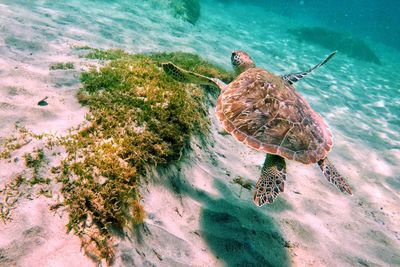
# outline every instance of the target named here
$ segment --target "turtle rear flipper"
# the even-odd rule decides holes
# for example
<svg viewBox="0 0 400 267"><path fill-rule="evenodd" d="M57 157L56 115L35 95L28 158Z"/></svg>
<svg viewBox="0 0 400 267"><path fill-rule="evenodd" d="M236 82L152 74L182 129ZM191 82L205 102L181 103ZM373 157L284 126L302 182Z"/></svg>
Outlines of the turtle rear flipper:
<svg viewBox="0 0 400 267"><path fill-rule="evenodd" d="M169 61L168 63L163 63L162 66L165 72L176 80L181 82L190 83L201 84L215 86L221 89L222 91L226 86L227 85L218 79L214 78L210 78L200 74L185 70L178 67Z"/></svg>
<svg viewBox="0 0 400 267"><path fill-rule="evenodd" d="M319 63L308 70L303 72L293 73L280 76L287 82L287 83L292 84L298 81L304 77L309 74L314 70L320 67L330 60L336 53L338 51L334 51L323 60Z"/></svg>
<svg viewBox="0 0 400 267"><path fill-rule="evenodd" d="M339 174L339 173L332 163L327 159L329 158L325 158L318 161L318 164L324 175L330 183L334 184L341 192L346 193L352 195L352 193L349 185L345 178Z"/></svg>
<svg viewBox="0 0 400 267"><path fill-rule="evenodd" d="M256 205L261 207L265 204L271 204L275 199L279 193L284 191L284 184L286 177L286 166L285 159L282 157L277 155L267 154L264 164L262 168L261 175L256 185L256 188L254 193L253 200Z"/></svg>

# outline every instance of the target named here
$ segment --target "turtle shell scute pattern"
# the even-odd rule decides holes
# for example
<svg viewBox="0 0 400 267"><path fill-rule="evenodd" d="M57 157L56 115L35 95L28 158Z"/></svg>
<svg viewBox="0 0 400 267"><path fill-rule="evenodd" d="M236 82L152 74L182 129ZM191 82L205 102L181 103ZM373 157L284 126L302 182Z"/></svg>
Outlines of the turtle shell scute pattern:
<svg viewBox="0 0 400 267"><path fill-rule="evenodd" d="M216 114L226 130L234 136L238 141L242 142L255 149L268 153L277 154L291 160L295 160L307 164L316 162L326 156L332 146L332 136L327 126L320 115L314 111L308 103L290 84L286 83L279 77L259 68L252 68L239 75L220 95L217 102Z"/></svg>

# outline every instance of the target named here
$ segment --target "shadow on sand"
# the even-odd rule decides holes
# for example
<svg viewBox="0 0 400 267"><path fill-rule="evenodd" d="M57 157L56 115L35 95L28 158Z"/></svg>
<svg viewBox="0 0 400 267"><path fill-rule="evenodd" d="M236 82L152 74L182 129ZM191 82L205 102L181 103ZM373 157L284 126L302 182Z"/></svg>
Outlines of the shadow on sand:
<svg viewBox="0 0 400 267"><path fill-rule="evenodd" d="M186 195L197 201L201 202L203 207L200 217L201 223L201 230L200 234L204 239L215 256L227 264L227 266L290 266L289 257L285 246L286 242L272 218L268 217L257 208L252 206L253 202L245 203L240 201L222 181L215 179L214 185L224 198L214 198L204 191L194 188L179 174L174 175L168 175L172 191L179 195ZM283 209L288 208L284 204Z"/></svg>

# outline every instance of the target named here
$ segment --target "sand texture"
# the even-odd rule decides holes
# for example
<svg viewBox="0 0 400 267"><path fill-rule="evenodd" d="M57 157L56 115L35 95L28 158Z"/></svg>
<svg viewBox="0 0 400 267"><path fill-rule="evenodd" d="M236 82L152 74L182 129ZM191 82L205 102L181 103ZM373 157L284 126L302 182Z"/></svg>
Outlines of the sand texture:
<svg viewBox="0 0 400 267"><path fill-rule="evenodd" d="M135 234L116 238L114 246L116 254L114 266L400 266L400 116L399 52L380 44L369 43L379 58L380 65L339 53L327 64L296 86L314 109L322 115L330 126L334 137L334 146L328 157L348 180L353 191L353 196L344 195L326 181L317 165L307 165L288 160L285 190L273 204L259 208L252 203L253 192L232 181L240 176L255 187L265 155L249 148L225 134L215 115L215 96L207 95L209 104L210 131L204 138L193 137L186 154L178 161L167 168L154 169L141 186L146 218ZM232 49L248 50L259 66L279 74L303 70L316 63L331 51L310 40L299 41L290 31L299 27L315 27L306 21L296 22L256 6L243 7L237 2L229 4L224 1L202 1L201 14L195 25L176 17L164 2L160 7L153 1L70 1L63 3L56 1L4 1L0 2L0 141L16 133L16 125L38 134L49 133L60 136L66 135L69 129L85 122L86 109L80 105L75 95L80 86L79 74L98 61L79 58L81 52L73 47L85 45L101 48L122 48L133 54L160 51L185 51L199 54L211 62L230 68L229 57ZM66 231L68 214L65 210L49 211L60 196L54 193L51 198L20 196L12 212L12 221L5 224L0 221L0 266L96 266L83 252L78 237ZM14 176L24 171L23 154L44 145L45 140L35 140L12 153L11 159L0 159L0 189ZM71 61L73 69L51 69L51 64ZM53 163L59 161L66 152L59 148L56 155L47 155ZM37 104L47 96L47 107Z"/></svg>

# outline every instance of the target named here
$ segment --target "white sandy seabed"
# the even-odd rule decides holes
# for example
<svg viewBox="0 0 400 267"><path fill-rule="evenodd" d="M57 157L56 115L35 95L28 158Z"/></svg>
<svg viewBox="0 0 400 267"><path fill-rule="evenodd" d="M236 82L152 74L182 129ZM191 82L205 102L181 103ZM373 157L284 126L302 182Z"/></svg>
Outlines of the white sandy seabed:
<svg viewBox="0 0 400 267"><path fill-rule="evenodd" d="M353 190L353 197L344 196L324 180L317 166L307 166L289 161L285 191L273 205L257 209L252 202L252 193L231 182L234 177L241 176L256 182L265 156L238 143L232 137L219 134L220 126L211 107L212 129L206 145L197 140L191 142L192 151L179 167L173 167L154 176L146 187L143 201L147 215L145 226L140 235L119 242L116 246L117 255L115 266L394 266L400 265L400 157L399 118L400 92L398 67L399 56L389 48L375 45L383 62L382 66L355 60L339 54L328 64L297 85L316 111L320 112L331 127L335 138L335 146L329 156L341 172L348 177ZM117 1L111 4L104 1L70 1L64 4L53 1L3 1L0 6L0 137L6 137L13 133L16 122L37 133L50 132L62 135L71 127L83 122L86 110L79 105L74 95L79 86L79 73L87 64L74 53L72 45L86 45L102 48L124 48L131 52L173 51L180 50L199 53L205 58L229 69L229 53L235 49L243 49L249 52L260 65L277 73L297 71L316 63L330 51L305 43L299 43L285 32L294 22L259 8L227 5L210 1L203 1L201 17L196 27L173 17L165 5L154 2ZM12 224L0 224L0 266L94 266L93 262L82 254L78 238L66 232L67 214L54 214L48 210L54 199L23 200L14 211ZM0 185L4 185L11 176L24 168L23 163L0 162ZM75 70L49 71L50 63L75 62ZM37 102L45 96L49 97L47 107L37 106ZM17 152L21 154L39 144L32 143Z"/></svg>

